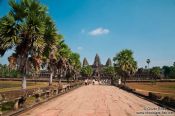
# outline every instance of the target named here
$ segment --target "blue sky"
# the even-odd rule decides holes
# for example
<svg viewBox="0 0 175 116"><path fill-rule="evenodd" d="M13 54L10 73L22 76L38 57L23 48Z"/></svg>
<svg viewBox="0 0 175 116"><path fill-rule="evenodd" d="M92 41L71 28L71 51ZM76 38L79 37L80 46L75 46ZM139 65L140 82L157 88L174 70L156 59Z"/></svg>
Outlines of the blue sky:
<svg viewBox="0 0 175 116"><path fill-rule="evenodd" d="M92 64L96 53L98 53L101 58L101 62L104 64L109 56L111 59L121 50L127 48L133 50L135 59L137 60L139 66L145 67L146 63L146 59L149 58L151 59L151 66L172 65L175 60L175 44L175 0L41 0L42 3L48 6L49 10L49 13L56 23L57 26L60 33L64 35L65 41L70 47L73 51L78 52L81 56L81 61L85 56L91 65ZM0 5L0 17L6 14L9 10L9 8L7 0L1 0ZM10 51L2 58L0 58L0 63L7 63L7 56L11 53Z"/></svg>

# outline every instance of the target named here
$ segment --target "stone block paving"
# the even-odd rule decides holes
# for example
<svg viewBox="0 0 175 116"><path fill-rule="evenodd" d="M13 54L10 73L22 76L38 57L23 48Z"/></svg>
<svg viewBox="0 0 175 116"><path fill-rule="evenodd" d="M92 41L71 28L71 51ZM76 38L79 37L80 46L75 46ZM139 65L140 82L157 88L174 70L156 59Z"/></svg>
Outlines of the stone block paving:
<svg viewBox="0 0 175 116"><path fill-rule="evenodd" d="M129 93L113 86L95 85L87 85L89 86L84 86L77 89L68 93L51 100L20 115L21 116L158 116L175 116L175 113L169 110L160 107L150 102L138 97L131 93Z"/></svg>

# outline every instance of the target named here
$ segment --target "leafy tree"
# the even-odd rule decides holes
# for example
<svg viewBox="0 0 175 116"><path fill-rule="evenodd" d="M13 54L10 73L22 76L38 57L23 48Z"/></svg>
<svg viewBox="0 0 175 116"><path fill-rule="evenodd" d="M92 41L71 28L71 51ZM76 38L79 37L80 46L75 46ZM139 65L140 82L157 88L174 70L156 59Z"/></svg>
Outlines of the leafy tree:
<svg viewBox="0 0 175 116"><path fill-rule="evenodd" d="M144 68L138 68L137 73L142 74L144 72Z"/></svg>
<svg viewBox="0 0 175 116"><path fill-rule="evenodd" d="M86 67L82 67L81 70L81 75L85 77L90 77L92 75L93 71L92 67L88 66L84 66Z"/></svg>
<svg viewBox="0 0 175 116"><path fill-rule="evenodd" d="M169 77L174 79L175 77L175 67L174 66L170 66L170 70Z"/></svg>
<svg viewBox="0 0 175 116"><path fill-rule="evenodd" d="M163 66L162 69L165 77L168 78L175 78L175 67L173 66Z"/></svg>
<svg viewBox="0 0 175 116"><path fill-rule="evenodd" d="M110 66L108 67L104 67L103 70L103 74L108 77L112 77L116 74L115 73L114 67Z"/></svg>
<svg viewBox="0 0 175 116"><path fill-rule="evenodd" d="M153 67L150 69L150 73L152 77L152 84L155 83L156 85L156 81L159 77L160 79L161 73L161 68L159 67Z"/></svg>
<svg viewBox="0 0 175 116"><path fill-rule="evenodd" d="M154 78L155 79L159 78L161 74L161 68L159 67L155 67L151 68L150 72L151 74Z"/></svg>
<svg viewBox="0 0 175 116"><path fill-rule="evenodd" d="M106 67L105 66L102 70L104 75L107 77L109 77L107 78L111 80L111 84L114 84L115 71L114 67L110 66Z"/></svg>
<svg viewBox="0 0 175 116"><path fill-rule="evenodd" d="M116 55L113 59L115 63L115 66L117 69L118 74L124 78L124 85L126 82L126 78L130 77L131 76L136 72L137 66L137 62L134 60L133 53L131 50L126 49L124 50L123 50Z"/></svg>
<svg viewBox="0 0 175 116"><path fill-rule="evenodd" d="M3 66L0 62L0 70Z"/></svg>
<svg viewBox="0 0 175 116"><path fill-rule="evenodd" d="M165 78L169 78L168 77L170 74L171 68L168 66L164 66L162 67Z"/></svg>

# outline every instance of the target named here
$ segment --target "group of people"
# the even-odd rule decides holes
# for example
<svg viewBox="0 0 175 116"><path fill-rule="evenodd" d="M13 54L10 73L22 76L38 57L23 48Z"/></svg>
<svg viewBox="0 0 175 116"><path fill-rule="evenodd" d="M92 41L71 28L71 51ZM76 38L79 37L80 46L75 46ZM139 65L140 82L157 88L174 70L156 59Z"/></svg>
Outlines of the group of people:
<svg viewBox="0 0 175 116"><path fill-rule="evenodd" d="M85 85L94 84L92 85L98 84L98 81L94 80L96 79L89 80L91 79L85 79L84 83L85 81Z"/></svg>
<svg viewBox="0 0 175 116"><path fill-rule="evenodd" d="M111 81L107 79L101 80L89 79L85 79L84 83L86 84L84 85L89 85L90 84L95 85L99 84L100 85L106 85L111 83Z"/></svg>

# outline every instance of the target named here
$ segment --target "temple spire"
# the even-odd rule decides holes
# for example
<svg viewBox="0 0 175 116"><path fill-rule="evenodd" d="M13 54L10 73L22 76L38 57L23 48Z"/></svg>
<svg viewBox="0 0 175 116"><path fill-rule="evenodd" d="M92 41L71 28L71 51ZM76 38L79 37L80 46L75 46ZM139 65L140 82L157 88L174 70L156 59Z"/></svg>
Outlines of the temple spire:
<svg viewBox="0 0 175 116"><path fill-rule="evenodd" d="M88 66L89 64L86 58L86 56L83 60L83 66Z"/></svg>
<svg viewBox="0 0 175 116"><path fill-rule="evenodd" d="M112 66L112 62L110 58L108 58L106 62L106 66Z"/></svg>
<svg viewBox="0 0 175 116"><path fill-rule="evenodd" d="M97 67L101 65L101 63L100 58L98 54L97 53L94 60L94 64L93 65Z"/></svg>

